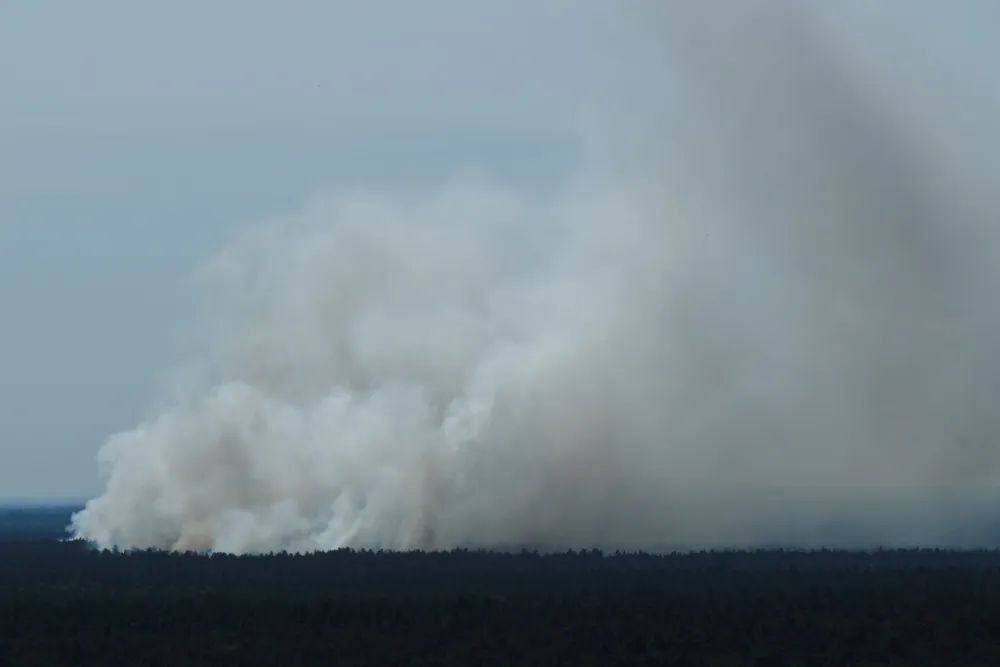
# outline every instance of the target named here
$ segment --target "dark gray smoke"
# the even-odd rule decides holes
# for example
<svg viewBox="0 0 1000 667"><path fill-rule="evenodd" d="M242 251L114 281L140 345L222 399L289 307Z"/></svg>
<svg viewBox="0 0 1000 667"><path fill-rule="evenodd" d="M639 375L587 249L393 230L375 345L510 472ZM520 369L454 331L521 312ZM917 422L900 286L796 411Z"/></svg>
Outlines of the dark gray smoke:
<svg viewBox="0 0 1000 667"><path fill-rule="evenodd" d="M486 186L462 184L426 198L357 193L321 198L287 220L262 226L227 248L206 267L208 342L201 358L186 367L159 416L109 440L99 453L108 488L73 519L77 535L103 545L244 552L360 546L423 548L476 545L610 546L992 544L1000 477L997 293L1000 286L1000 85L990 67L998 30L988 7L955 4L708 0L635 6L636 43L615 50L620 81L608 84L608 121L592 140L593 158L561 196L544 202Z"/></svg>

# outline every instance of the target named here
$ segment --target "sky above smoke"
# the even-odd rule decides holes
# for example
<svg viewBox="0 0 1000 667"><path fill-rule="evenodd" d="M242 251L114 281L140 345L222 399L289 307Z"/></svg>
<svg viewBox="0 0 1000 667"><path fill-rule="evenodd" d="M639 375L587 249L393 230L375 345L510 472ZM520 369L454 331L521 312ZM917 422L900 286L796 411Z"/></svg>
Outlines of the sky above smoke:
<svg viewBox="0 0 1000 667"><path fill-rule="evenodd" d="M348 2L235 0L206 3L190 0L145 7L126 0L67 2L0 2L0 303L4 309L0 336L0 498L86 498L102 488L93 455L107 435L146 417L155 376L181 352L196 295L188 276L232 236L264 218L288 213L319 192L361 186L425 192L438 188L456 174L474 171L523 191L549 192L565 179L577 160L576 116L595 92L590 82L622 40L613 37L615 8L598 1L548 4L517 0L495 7L455 0Z"/></svg>
<svg viewBox="0 0 1000 667"><path fill-rule="evenodd" d="M445 130L455 117L526 118L546 137L572 136L577 157L543 185L484 169L421 182L333 184L257 224L232 231L192 281L203 303L141 424L109 438L97 455L106 485L74 520L76 534L106 546L257 552L359 546L402 548L508 545L638 547L753 545L992 544L996 536L998 363L995 359L1000 226L996 225L1000 86L989 62L994 40L985 4L759 2L628 3L609 10L556 4L509 10L498 25L509 39L523 29L535 59L514 72L482 56L491 53L463 30L491 18L471 11L398 17L401 26L439 27L455 38L417 52L427 59L392 86L373 75L370 100L392 100L418 115L433 107ZM349 53L382 73L404 54L346 29ZM205 67L201 78L164 78L164 87L134 89L154 100L172 85L210 101L216 69ZM264 78L270 95L293 98L308 74L294 69L288 80ZM471 92L438 100L435 86Z"/></svg>

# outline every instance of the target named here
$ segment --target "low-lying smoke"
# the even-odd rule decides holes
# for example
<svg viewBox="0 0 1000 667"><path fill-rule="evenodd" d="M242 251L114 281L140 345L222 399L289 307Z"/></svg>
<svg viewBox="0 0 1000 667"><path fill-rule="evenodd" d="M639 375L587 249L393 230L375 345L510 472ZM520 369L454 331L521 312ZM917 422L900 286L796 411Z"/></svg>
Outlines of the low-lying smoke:
<svg viewBox="0 0 1000 667"><path fill-rule="evenodd" d="M640 547L771 544L991 544L1000 476L998 447L1000 243L1000 107L985 9L963 2L936 9L920 3L710 1L660 3L637 8L647 47L621 63L630 81L592 158L560 196L541 200L485 185L462 183L425 198L357 193L320 198L289 219L262 226L231 244L205 268L208 343L201 358L184 367L159 416L106 442L99 455L108 487L73 519L75 535L108 546L250 552L358 547L429 548L506 545Z"/></svg>

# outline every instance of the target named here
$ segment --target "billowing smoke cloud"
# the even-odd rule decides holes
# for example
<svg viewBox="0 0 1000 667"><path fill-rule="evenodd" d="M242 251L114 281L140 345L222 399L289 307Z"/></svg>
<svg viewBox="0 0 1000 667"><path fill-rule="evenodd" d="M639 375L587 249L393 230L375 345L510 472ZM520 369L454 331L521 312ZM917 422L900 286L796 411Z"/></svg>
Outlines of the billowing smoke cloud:
<svg viewBox="0 0 1000 667"><path fill-rule="evenodd" d="M559 197L541 199L465 182L427 197L350 193L317 199L301 212L238 239L205 268L207 339L204 355L179 375L160 416L109 440L99 452L108 488L73 519L76 535L103 545L246 552L364 546L407 548L508 545L642 547L763 544L990 544L1000 507L998 312L994 296L1000 293L1000 102L986 7L865 2L715 1L656 3L638 8L636 61L623 60L612 123L595 143L591 161Z"/></svg>

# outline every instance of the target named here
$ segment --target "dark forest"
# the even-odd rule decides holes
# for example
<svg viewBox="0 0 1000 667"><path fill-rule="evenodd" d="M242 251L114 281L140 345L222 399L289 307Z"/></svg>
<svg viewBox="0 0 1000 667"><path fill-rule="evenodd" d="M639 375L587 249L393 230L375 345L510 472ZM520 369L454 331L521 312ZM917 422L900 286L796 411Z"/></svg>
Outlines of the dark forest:
<svg viewBox="0 0 1000 667"><path fill-rule="evenodd" d="M306 555L241 556L99 551L79 542L10 538L0 544L0 665L33 665L769 665L962 665L968 667L1000 664L1000 553L923 550L860 552L786 550L706 552L661 555L584 551L548 554L471 551L396 553L346 550Z"/></svg>

